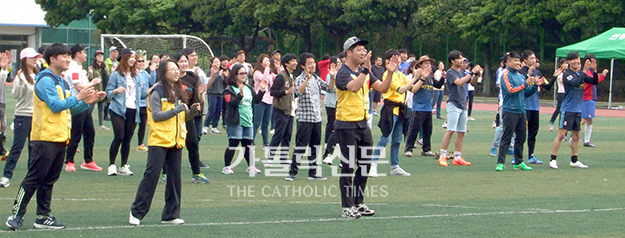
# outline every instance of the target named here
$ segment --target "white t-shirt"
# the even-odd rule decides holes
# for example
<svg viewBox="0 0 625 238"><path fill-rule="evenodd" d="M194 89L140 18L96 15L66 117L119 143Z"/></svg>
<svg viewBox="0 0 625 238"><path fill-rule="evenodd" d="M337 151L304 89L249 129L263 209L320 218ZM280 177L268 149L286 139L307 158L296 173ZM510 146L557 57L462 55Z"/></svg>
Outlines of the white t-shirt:
<svg viewBox="0 0 625 238"><path fill-rule="evenodd" d="M87 73L82 67L82 65L77 63L76 61L72 60L70 63L69 68L66 70L65 75L65 80L68 84L70 88L72 95L76 95L79 93L78 92L73 84L82 83L88 84L89 82L87 75Z"/></svg>
<svg viewBox="0 0 625 238"><path fill-rule="evenodd" d="M414 93L411 92L411 90L407 90L406 93L405 105L410 109L412 109L413 103L413 99ZM411 81L413 77L413 74L411 74L406 77L407 81ZM412 112L407 112L410 113Z"/></svg>
<svg viewBox="0 0 625 238"><path fill-rule="evenodd" d="M129 73L127 76L126 74L126 89L125 94L126 100L125 98L126 107L129 109L135 109L137 108L136 101L136 86L134 80Z"/></svg>

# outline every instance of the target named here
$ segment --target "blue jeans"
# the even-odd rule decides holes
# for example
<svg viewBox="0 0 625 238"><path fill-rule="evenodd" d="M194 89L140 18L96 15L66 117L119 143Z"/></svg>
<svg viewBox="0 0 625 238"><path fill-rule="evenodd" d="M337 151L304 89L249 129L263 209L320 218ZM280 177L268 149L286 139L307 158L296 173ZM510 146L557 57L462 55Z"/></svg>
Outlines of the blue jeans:
<svg viewBox="0 0 625 238"><path fill-rule="evenodd" d="M30 134L32 121L32 117L26 116L15 116L14 121L14 137L13 144L10 151L9 155L5 164L3 176L11 179L13 175L13 172L20 157L22 150L27 139L28 139L29 147L28 145L29 159L30 157Z"/></svg>
<svg viewBox="0 0 625 238"><path fill-rule="evenodd" d="M436 108L436 114L437 118L442 118L441 111L441 106L444 94L444 90L433 90L432 106Z"/></svg>
<svg viewBox="0 0 625 238"><path fill-rule="evenodd" d="M391 139L391 153L390 151L391 159L391 168L393 169L399 166L399 151L400 145L402 141L403 126L403 122L398 122L398 116L393 115L393 128L391 132L388 137L381 136L381 138L376 147L385 147ZM377 162L380 157L380 150L375 148L372 161Z"/></svg>
<svg viewBox="0 0 625 238"><path fill-rule="evenodd" d="M217 128L218 126L219 120L222 113L223 101L223 96L210 95L208 96L209 104L209 113L205 120L204 126L209 127L211 124L213 128Z"/></svg>
<svg viewBox="0 0 625 238"><path fill-rule="evenodd" d="M272 116L272 112L273 108L272 105L263 102L254 105L254 119L253 126L254 134L253 139L257 134L259 126L261 129L261 133L263 141L263 145L269 144L268 136L269 132L269 124L271 120Z"/></svg>

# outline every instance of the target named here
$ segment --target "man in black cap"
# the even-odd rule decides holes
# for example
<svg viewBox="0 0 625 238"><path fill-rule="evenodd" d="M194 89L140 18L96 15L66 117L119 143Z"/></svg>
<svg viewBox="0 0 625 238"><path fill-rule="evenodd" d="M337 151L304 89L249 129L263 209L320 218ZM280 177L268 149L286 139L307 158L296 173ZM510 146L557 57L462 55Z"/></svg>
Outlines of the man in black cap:
<svg viewBox="0 0 625 238"><path fill-rule="evenodd" d="M345 63L339 70L336 77L337 100L335 130L343 157L341 161L342 169L341 176L339 180L342 204L342 217L358 218L362 215L368 216L376 214L363 203L368 173L370 168L373 142L371 132L367 122L369 113L369 92L371 88L383 93L387 92L391 84L393 74L399 66L399 56L393 56L386 67L389 72L383 82L374 77L369 76L371 65L371 53L364 47L369 43L354 36L349 38L344 42L343 49L346 54ZM355 176L353 172L357 165L358 167Z"/></svg>
<svg viewBox="0 0 625 238"><path fill-rule="evenodd" d="M92 112L94 107L90 107L89 109L78 114L72 115L71 139L68 145L65 161L66 165L65 170L69 172L76 171L74 163L74 157L82 136L84 139L84 161L80 167L85 170L94 171L102 171L102 168L97 165L93 160L93 151L95 135L95 131L93 123ZM65 73L65 80L69 86L72 94L75 95L84 88L88 88L100 83L100 79L96 78L89 82L86 72L82 67L83 63L87 61L87 55L84 48L81 44L77 44L71 47L71 55L72 59L70 63L69 67Z"/></svg>
<svg viewBox="0 0 625 238"><path fill-rule="evenodd" d="M281 51L279 49L275 49L277 50L272 51L271 56L274 60L274 63L277 69L278 73L282 71L283 70L281 66Z"/></svg>

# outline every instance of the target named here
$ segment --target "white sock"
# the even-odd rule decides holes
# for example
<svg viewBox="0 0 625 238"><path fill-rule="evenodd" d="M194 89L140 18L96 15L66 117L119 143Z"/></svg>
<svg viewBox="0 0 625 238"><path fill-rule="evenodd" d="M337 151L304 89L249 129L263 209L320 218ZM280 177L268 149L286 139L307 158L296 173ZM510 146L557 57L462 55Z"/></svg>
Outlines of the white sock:
<svg viewBox="0 0 625 238"><path fill-rule="evenodd" d="M592 130L592 125L585 124L585 137L584 141L585 143L589 143L591 138Z"/></svg>
<svg viewBox="0 0 625 238"><path fill-rule="evenodd" d="M462 157L462 153L458 151L454 152L454 159L457 160L461 158Z"/></svg>
<svg viewBox="0 0 625 238"><path fill-rule="evenodd" d="M444 150L442 148L440 152L441 156L447 157L448 153L447 155L447 150Z"/></svg>

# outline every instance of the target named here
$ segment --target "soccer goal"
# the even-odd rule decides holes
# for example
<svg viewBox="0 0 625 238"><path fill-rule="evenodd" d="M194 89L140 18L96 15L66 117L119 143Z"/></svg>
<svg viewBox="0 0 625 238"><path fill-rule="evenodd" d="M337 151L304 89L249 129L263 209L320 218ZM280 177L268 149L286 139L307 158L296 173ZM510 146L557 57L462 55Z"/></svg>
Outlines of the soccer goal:
<svg viewBox="0 0 625 238"><path fill-rule="evenodd" d="M210 68L210 59L215 56L208 44L198 37L186 35L134 35L112 34L101 34L101 44L103 53L108 51L111 46L115 46L119 48L131 48L139 54L144 55L145 60L149 62L149 57L153 54L157 54L166 53L172 56L177 52L186 47L193 47L196 51L199 57L198 66L204 69ZM148 64L146 61L146 67Z"/></svg>

